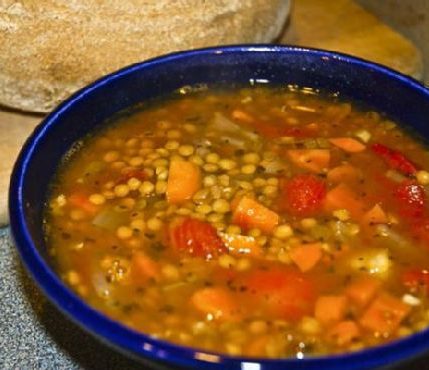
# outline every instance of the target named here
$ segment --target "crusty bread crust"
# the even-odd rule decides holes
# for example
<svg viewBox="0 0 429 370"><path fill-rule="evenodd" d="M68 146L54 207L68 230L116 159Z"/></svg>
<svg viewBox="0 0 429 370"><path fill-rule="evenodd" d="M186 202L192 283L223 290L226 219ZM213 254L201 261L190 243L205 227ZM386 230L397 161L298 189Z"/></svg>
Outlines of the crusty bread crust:
<svg viewBox="0 0 429 370"><path fill-rule="evenodd" d="M289 0L97 0L0 0L0 104L28 111L47 112L77 89L105 74L132 63L173 51L219 44L270 42L280 34L289 10Z"/></svg>

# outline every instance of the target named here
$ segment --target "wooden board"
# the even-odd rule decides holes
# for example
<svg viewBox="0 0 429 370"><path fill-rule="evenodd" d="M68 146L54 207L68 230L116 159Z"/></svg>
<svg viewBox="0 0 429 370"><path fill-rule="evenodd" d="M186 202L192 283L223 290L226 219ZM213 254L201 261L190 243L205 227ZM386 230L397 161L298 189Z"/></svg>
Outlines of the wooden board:
<svg viewBox="0 0 429 370"><path fill-rule="evenodd" d="M368 0L358 0L357 2L362 5L367 9L375 14L392 27L400 32L412 41L422 51L423 61L425 66L429 66L429 1L425 0L384 0L380 1ZM424 82L429 85L429 74L427 68L425 68L424 75Z"/></svg>
<svg viewBox="0 0 429 370"><path fill-rule="evenodd" d="M3 110L0 110L0 181L0 225L6 224L8 220L7 209L7 198L11 171L14 163L19 151L26 139L31 133L36 125L41 121L42 116L32 115Z"/></svg>
<svg viewBox="0 0 429 370"><path fill-rule="evenodd" d="M350 0L337 0L333 1L315 0L295 0L290 20L280 41L284 43L315 47L344 52L378 62L387 65L418 78L422 77L422 61L420 53L415 46L403 37L382 23L378 19ZM7 195L11 170L16 157L23 143L43 117L4 110L0 110L0 151L1 155L0 168L0 225L6 224L8 220L7 213Z"/></svg>
<svg viewBox="0 0 429 370"><path fill-rule="evenodd" d="M409 41L352 0L337 0L333 1L315 0L295 0L290 17L290 23L281 39L281 42L307 46L342 52L380 63L419 79L423 77L423 64L421 52Z"/></svg>

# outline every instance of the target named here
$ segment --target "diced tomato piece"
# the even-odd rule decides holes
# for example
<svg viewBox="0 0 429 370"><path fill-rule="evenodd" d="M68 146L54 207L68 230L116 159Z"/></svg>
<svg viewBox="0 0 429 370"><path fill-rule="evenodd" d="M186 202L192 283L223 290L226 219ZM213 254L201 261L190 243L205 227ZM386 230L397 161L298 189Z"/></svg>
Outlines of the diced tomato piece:
<svg viewBox="0 0 429 370"><path fill-rule="evenodd" d="M325 182L316 176L311 174L300 174L285 183L282 188L280 203L282 209L284 209L293 215L300 216L308 216L316 214L322 207L324 199L326 195L326 187Z"/></svg>
<svg viewBox="0 0 429 370"><path fill-rule="evenodd" d="M247 287L247 292L255 301L255 306L261 305L266 309L268 314L272 315L277 318L288 320L297 320L304 316L312 313L314 308L314 304L316 297L316 291L314 283L305 275L297 270L289 267L266 270L260 270L251 272L244 277L239 286Z"/></svg>
<svg viewBox="0 0 429 370"><path fill-rule="evenodd" d="M413 292L422 291L426 294L429 293L429 270L423 269L417 269L413 268L406 271L401 275L401 280L403 285Z"/></svg>
<svg viewBox="0 0 429 370"><path fill-rule="evenodd" d="M406 225L410 236L416 240L419 244L426 245L429 249L429 219L426 194L424 187L420 185L415 181L410 179L406 179L399 184L384 183L384 187L389 195L387 199L402 218L402 223Z"/></svg>
<svg viewBox="0 0 429 370"><path fill-rule="evenodd" d="M394 199L397 200L399 211L403 216L408 217L418 217L422 216L425 208L426 197L425 192L423 187L412 180L405 180L394 189Z"/></svg>
<svg viewBox="0 0 429 370"><path fill-rule="evenodd" d="M417 167L400 152L396 150L390 148L384 145L379 143L371 144L371 149L392 169L397 170L407 175L411 175L417 173Z"/></svg>
<svg viewBox="0 0 429 370"><path fill-rule="evenodd" d="M424 217L418 217L412 220L410 227L411 232L411 236L415 238L419 242L428 247L429 249L429 219L423 216Z"/></svg>
<svg viewBox="0 0 429 370"><path fill-rule="evenodd" d="M179 251L189 254L196 257L202 257L206 259L211 259L228 252L226 247L221 239L218 235L216 230L213 226L206 222L191 218L186 218L178 224L171 226L169 232L170 242L173 247Z"/></svg>

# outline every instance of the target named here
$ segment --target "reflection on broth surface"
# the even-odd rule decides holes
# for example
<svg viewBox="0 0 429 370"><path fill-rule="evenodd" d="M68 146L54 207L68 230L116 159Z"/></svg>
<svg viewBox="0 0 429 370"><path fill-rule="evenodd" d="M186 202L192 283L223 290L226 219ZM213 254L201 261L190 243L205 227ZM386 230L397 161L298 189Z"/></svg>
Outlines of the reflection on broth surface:
<svg viewBox="0 0 429 370"><path fill-rule="evenodd" d="M429 247L429 210L427 198L429 152L423 145L380 114L359 109L341 99L294 89L258 88L230 91L209 91L180 95L139 108L86 139L82 147L62 164L52 188L46 212L46 239L60 276L89 304L126 325L149 335L181 344L229 354L277 358L310 356L353 351L390 341L423 329L428 325Z"/></svg>

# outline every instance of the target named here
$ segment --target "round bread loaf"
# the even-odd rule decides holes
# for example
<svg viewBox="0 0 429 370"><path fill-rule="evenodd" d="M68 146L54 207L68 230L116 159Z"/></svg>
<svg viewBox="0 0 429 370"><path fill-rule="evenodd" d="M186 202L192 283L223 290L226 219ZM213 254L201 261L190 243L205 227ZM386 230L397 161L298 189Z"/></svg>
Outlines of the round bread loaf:
<svg viewBox="0 0 429 370"><path fill-rule="evenodd" d="M77 89L105 74L129 64L172 51L220 44L269 42L279 35L289 11L289 0L90 0L2 0L0 4L0 104L27 111L47 112Z"/></svg>

